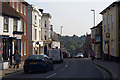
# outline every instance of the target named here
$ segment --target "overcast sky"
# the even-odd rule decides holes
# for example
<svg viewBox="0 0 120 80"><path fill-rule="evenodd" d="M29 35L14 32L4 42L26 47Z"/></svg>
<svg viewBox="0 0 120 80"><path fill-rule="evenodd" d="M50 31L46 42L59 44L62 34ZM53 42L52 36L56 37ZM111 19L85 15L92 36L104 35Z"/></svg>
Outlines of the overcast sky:
<svg viewBox="0 0 120 80"><path fill-rule="evenodd" d="M74 34L75 34L79 36L86 34L86 32L89 33L91 32L90 29L93 25L93 12L91 12L91 9L94 9L95 10L96 18L96 24L95 22L96 26L102 19L102 17L99 13L103 10L113 2L117 0L24 0L26 1L30 4L36 5L39 10L39 8L44 9L44 12L47 12L51 14L52 15L51 24L54 25L54 31L58 33L60 33L60 27L63 26L63 35L67 35L72 36Z"/></svg>

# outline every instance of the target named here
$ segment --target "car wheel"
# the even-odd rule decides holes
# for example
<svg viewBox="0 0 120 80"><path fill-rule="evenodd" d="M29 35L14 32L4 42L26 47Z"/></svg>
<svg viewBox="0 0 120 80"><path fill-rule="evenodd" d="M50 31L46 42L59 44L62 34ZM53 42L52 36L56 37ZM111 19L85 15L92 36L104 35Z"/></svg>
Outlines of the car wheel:
<svg viewBox="0 0 120 80"><path fill-rule="evenodd" d="M52 64L51 70L53 70L54 66Z"/></svg>
<svg viewBox="0 0 120 80"><path fill-rule="evenodd" d="M46 66L44 70L44 72L48 72L48 66Z"/></svg>
<svg viewBox="0 0 120 80"><path fill-rule="evenodd" d="M24 73L27 74L28 74L28 70L24 70Z"/></svg>

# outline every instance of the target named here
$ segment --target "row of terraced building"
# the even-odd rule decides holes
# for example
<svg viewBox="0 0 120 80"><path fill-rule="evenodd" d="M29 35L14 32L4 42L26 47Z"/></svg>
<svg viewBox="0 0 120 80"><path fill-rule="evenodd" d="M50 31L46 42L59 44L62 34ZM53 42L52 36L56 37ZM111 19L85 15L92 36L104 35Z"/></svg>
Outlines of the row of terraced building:
<svg viewBox="0 0 120 80"><path fill-rule="evenodd" d="M95 53L95 56L98 58L103 58L101 59L105 60L120 61L120 1L115 1L117 2L114 2L106 8L100 13L102 16L102 20L98 25L91 28L91 37L92 49Z"/></svg>
<svg viewBox="0 0 120 80"><path fill-rule="evenodd" d="M5 69L9 67L13 64L13 56L12 56L15 52L15 50L18 50L21 55L21 62L25 60L28 56L36 54L48 54L48 49L55 48L60 48L59 44L58 46L57 44L61 43L54 39L54 38L56 34L53 30L53 25L51 25L50 21L51 17L50 13L44 13L43 9L39 9L34 5L29 4L23 0L24 1L18 0L17 1L11 0L8 2L4 2L0 1L0 25L1 23L0 28L0 61L2 61L3 68Z"/></svg>

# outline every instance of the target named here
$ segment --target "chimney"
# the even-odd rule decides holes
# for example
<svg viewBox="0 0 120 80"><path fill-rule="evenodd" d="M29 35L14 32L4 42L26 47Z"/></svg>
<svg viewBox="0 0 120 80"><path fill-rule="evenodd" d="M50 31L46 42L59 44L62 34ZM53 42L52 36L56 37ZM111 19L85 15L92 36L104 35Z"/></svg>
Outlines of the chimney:
<svg viewBox="0 0 120 80"><path fill-rule="evenodd" d="M43 9L39 9L40 12L43 13Z"/></svg>

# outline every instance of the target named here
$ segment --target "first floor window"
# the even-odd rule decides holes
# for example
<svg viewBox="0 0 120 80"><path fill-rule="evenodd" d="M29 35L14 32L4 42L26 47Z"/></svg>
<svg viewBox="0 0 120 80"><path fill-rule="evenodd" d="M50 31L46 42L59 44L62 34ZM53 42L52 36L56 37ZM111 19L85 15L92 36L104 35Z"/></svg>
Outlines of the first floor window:
<svg viewBox="0 0 120 80"><path fill-rule="evenodd" d="M26 15L26 6L24 4L24 15Z"/></svg>
<svg viewBox="0 0 120 80"><path fill-rule="evenodd" d="M4 19L4 32L8 32L8 17L5 16Z"/></svg>
<svg viewBox="0 0 120 80"><path fill-rule="evenodd" d="M23 13L23 7L21 2L21 13Z"/></svg>
<svg viewBox="0 0 120 80"><path fill-rule="evenodd" d="M47 32L46 30L44 34L45 40L47 40Z"/></svg>
<svg viewBox="0 0 120 80"><path fill-rule="evenodd" d="M17 31L17 19L14 19L13 26L14 24L13 31Z"/></svg>

